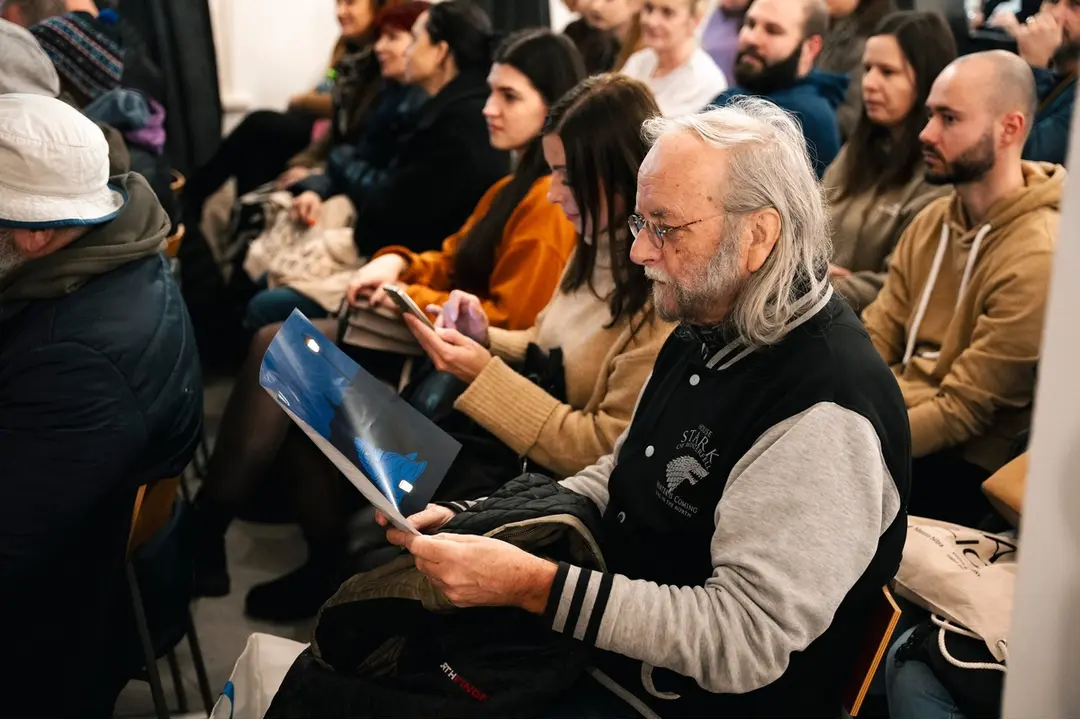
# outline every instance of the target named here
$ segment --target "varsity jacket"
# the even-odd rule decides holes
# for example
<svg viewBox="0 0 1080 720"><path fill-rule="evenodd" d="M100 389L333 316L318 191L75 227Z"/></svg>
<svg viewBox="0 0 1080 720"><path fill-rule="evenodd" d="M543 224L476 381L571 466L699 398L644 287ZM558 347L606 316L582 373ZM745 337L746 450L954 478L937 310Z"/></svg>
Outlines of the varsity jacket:
<svg viewBox="0 0 1080 720"><path fill-rule="evenodd" d="M724 330L678 329L662 348L629 427L610 455L561 484L592 499L603 513L601 544L607 571L560 564L545 613L552 627L602 651L595 658L603 683L643 714L667 717L834 716L841 711L842 694L869 626L871 603L898 568L904 541L910 465L910 440L905 405L898 385L851 309L826 284L816 296L806 295L781 342L767 347L748 346Z"/></svg>

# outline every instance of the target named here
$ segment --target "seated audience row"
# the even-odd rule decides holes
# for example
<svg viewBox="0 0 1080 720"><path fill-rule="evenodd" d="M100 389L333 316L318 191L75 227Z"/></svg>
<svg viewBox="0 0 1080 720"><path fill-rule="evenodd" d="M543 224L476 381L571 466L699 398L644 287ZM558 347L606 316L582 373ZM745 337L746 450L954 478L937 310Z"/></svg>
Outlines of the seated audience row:
<svg viewBox="0 0 1080 720"><path fill-rule="evenodd" d="M531 31L510 37L498 52L489 77L491 90L482 115L479 106L470 122L489 120L491 144L502 150L521 150L515 173L493 185L461 230L445 240L442 251L417 252L403 246L387 247L355 275L347 294L349 302L361 305L355 312L370 312L373 306L395 315L399 312L381 288L387 283L408 282L407 292L422 304L442 304L452 290L469 292L482 298L484 314L494 326L517 331L529 328L554 291L574 243L575 227L547 198L552 182L539 137L550 105L572 88L583 76L579 55L569 41L546 31ZM258 364L273 332L258 336L245 370L226 411L225 425L210 465L209 476L197 502L206 532L202 542L201 585L207 594L227 593L222 537L230 519L272 466L290 422L258 388ZM279 582L251 591L247 611L263 617L284 607L302 616L313 612L337 583L337 574L325 571L331 562L313 556L306 567ZM466 4L450 1L433 7L417 19L416 42L409 56L410 76L425 76L411 69L425 57L416 51L417 45L432 44L434 52L459 51L471 36L486 44L482 36L441 27L464 21L474 11ZM405 358L370 347L350 347L350 351L369 372L392 380L399 375ZM328 554L340 559L343 546L340 536ZM422 248L426 236L403 236ZM283 321L292 309L285 306L276 321ZM332 468L327 468L330 483L339 482ZM453 63L453 55L444 55L443 62ZM343 529L345 517L333 523ZM445 143L463 142L446 136ZM443 147L444 153L461 151Z"/></svg>

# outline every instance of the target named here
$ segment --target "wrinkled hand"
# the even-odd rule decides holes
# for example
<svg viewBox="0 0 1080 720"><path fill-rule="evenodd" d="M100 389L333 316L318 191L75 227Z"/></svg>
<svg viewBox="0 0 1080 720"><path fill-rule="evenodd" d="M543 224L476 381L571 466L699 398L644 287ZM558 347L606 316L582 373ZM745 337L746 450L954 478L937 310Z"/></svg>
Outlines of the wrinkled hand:
<svg viewBox="0 0 1080 720"><path fill-rule="evenodd" d="M455 516L456 512L446 507L433 504L428 504L425 509L408 517L410 524L420 532L427 534L435 533ZM376 511L375 522L382 527L389 527L389 521L381 511Z"/></svg>
<svg viewBox="0 0 1080 720"><path fill-rule="evenodd" d="M480 300L477 296L457 290L453 290L450 295L448 300L441 309L433 305L426 308L427 312L438 315L435 323L436 327L452 328L486 347L490 347L489 328L489 322Z"/></svg>
<svg viewBox="0 0 1080 720"><path fill-rule="evenodd" d="M397 307L381 289L383 285L396 283L400 276L407 267L407 261L402 257L395 254L389 254L378 258L366 264L355 273L346 290L346 298L351 305L355 306L359 304L361 299L368 299L373 305L390 306Z"/></svg>
<svg viewBox="0 0 1080 720"><path fill-rule="evenodd" d="M830 263L828 271L829 278L842 278L849 277L853 274L850 270Z"/></svg>
<svg viewBox="0 0 1080 720"><path fill-rule="evenodd" d="M1003 13L995 19L995 24L1010 34L1017 42L1018 53L1030 66L1043 68L1048 67L1056 51L1064 41L1063 29L1048 12L1042 11L1030 17L1024 24L1019 23L1012 13Z"/></svg>
<svg viewBox="0 0 1080 720"><path fill-rule="evenodd" d="M438 371L450 373L463 382L471 384L492 359L491 352L475 341L452 328L439 328L433 331L420 321L410 315L405 315L404 320L431 360Z"/></svg>
<svg viewBox="0 0 1080 720"><path fill-rule="evenodd" d="M287 189L296 183L309 177L312 173L311 169L299 166L295 166L286 170L275 180L274 185L275 190L283 190Z"/></svg>
<svg viewBox="0 0 1080 720"><path fill-rule="evenodd" d="M414 557L416 567L457 607L496 606L518 607L537 614L544 612L557 569L555 564L530 554L508 543L488 537L443 533L435 536L408 534L396 529L387 531L387 539L393 544L406 548Z"/></svg>
<svg viewBox="0 0 1080 720"><path fill-rule="evenodd" d="M294 198L290 214L293 221L303 226L311 227L316 224L323 202L320 196L316 193L312 191L307 191Z"/></svg>

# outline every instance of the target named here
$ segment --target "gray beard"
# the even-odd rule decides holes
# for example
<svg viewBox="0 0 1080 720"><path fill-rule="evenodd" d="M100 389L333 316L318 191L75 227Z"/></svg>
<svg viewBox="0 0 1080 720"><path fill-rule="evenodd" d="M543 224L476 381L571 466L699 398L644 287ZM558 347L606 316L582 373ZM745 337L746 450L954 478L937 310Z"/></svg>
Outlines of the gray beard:
<svg viewBox="0 0 1080 720"><path fill-rule="evenodd" d="M708 263L688 282L676 282L668 276L647 272L652 279L665 281L666 291L653 286L654 303L659 317L666 322L674 322L697 325L702 324L702 319L713 315L716 303L725 302L738 290L739 281L738 272L738 227L731 233L725 232L719 247ZM659 302L658 293L673 291L675 299L674 310Z"/></svg>
<svg viewBox="0 0 1080 720"><path fill-rule="evenodd" d="M25 259L19 251L15 244L13 231L8 230L0 230L0 280L9 275L25 263Z"/></svg>

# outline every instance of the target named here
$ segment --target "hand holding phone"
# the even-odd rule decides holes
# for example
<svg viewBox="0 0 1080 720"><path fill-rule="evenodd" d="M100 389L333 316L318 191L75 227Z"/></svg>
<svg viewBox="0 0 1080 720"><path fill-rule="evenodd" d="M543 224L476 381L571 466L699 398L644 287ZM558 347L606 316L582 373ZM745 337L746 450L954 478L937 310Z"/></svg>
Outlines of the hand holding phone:
<svg viewBox="0 0 1080 720"><path fill-rule="evenodd" d="M403 314L411 314L431 329L435 331L435 327L430 319L409 295L405 291L394 285L387 284L382 287L384 291L396 304Z"/></svg>

